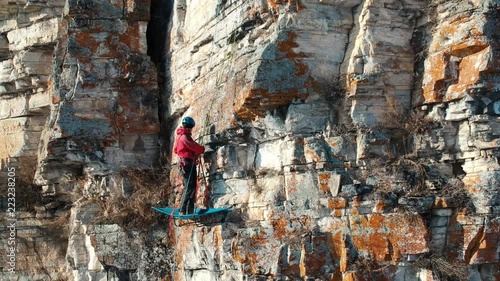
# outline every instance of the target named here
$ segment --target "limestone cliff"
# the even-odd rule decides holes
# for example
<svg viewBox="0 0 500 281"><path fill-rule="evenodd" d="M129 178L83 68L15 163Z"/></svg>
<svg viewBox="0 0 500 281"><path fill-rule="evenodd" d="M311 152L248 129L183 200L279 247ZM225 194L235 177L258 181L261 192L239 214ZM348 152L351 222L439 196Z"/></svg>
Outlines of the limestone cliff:
<svg viewBox="0 0 500 281"><path fill-rule="evenodd" d="M2 231L2 280L469 280L500 280L500 64L500 4L494 0L245 0L200 1L196 0L11 0L0 0L0 135ZM232 207L226 219L178 225L151 211L151 205L178 205L181 190L176 157L171 153L174 132L183 115L196 118L195 137L207 147L200 179L199 207Z"/></svg>

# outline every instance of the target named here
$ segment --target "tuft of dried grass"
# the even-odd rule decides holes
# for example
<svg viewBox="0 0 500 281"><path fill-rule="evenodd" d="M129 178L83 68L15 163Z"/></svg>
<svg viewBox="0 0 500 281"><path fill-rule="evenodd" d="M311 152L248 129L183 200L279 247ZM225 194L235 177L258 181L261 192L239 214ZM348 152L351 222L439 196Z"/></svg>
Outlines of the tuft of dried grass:
<svg viewBox="0 0 500 281"><path fill-rule="evenodd" d="M418 259L412 264L415 268L426 269L431 271L436 280L448 281L458 281L467 280L467 267L464 263L448 261L443 256L430 255L432 256L425 257L423 256Z"/></svg>
<svg viewBox="0 0 500 281"><path fill-rule="evenodd" d="M16 170L16 209L26 211L33 212L35 206L42 203L42 188L34 184L34 178L37 166L37 162L35 157L21 157L16 160L18 160ZM2 192L2 195L7 194L6 190L7 186L5 186L5 192Z"/></svg>
<svg viewBox="0 0 500 281"><path fill-rule="evenodd" d="M402 130L408 134L422 133L431 128L437 125L436 123L427 116L425 116L420 112L414 112L408 111L403 109L404 107L400 105L389 105L388 111L384 113L381 120L386 127Z"/></svg>
<svg viewBox="0 0 500 281"><path fill-rule="evenodd" d="M356 134L358 127L353 123L352 119L348 119L343 122L339 123L332 127L332 130L333 136L352 136Z"/></svg>
<svg viewBox="0 0 500 281"><path fill-rule="evenodd" d="M44 223L41 229L46 237L51 237L57 241L67 241L70 234L69 231L70 230L69 223L71 213L70 210L64 210L61 215L52 220L48 222ZM60 249L58 250L62 251L65 249Z"/></svg>
<svg viewBox="0 0 500 281"><path fill-rule="evenodd" d="M383 275L382 271L391 265L382 265L378 263L373 259L368 257L362 257L358 256L354 262L349 265L349 271L354 271L360 276L361 276L367 280L376 280Z"/></svg>
<svg viewBox="0 0 500 281"><path fill-rule="evenodd" d="M449 178L445 184L437 191L437 195L442 197L446 197L453 198L455 202L456 206L462 207L470 211L474 211L475 209L474 205L470 196L465 189L465 185L461 178L455 177L453 178Z"/></svg>
<svg viewBox="0 0 500 281"><path fill-rule="evenodd" d="M369 199L379 199L384 198L391 194L394 194L398 196L416 196L427 195L428 191L425 182L427 175L424 166L419 162L411 158L411 154L386 161L379 160L373 161L370 166L370 169L366 177L376 178L377 182L373 191Z"/></svg>
<svg viewBox="0 0 500 281"><path fill-rule="evenodd" d="M398 106L394 104L390 104L387 110L381 117L381 124L377 126L384 129L388 129L392 132L391 135L394 144L397 148L397 152L408 155L414 152L414 149L412 144L416 135L423 134L433 128L441 127L441 125L427 116L425 116L422 112L405 110L403 106Z"/></svg>
<svg viewBox="0 0 500 281"><path fill-rule="evenodd" d="M440 194L438 194L442 196L453 197L459 198L457 197L469 197L465 189L465 186L463 182L460 178L454 177L456 178L450 178L443 186L440 190Z"/></svg>
<svg viewBox="0 0 500 281"><path fill-rule="evenodd" d="M169 182L169 174L168 170L162 169L151 169L127 168L122 171L121 175L130 185L133 190L130 196L126 197L124 194L107 196L100 201L102 213L98 220L101 223L115 223L123 227L136 229L143 228L148 228L159 223L162 217L151 209L151 205L167 205L173 195L175 195Z"/></svg>

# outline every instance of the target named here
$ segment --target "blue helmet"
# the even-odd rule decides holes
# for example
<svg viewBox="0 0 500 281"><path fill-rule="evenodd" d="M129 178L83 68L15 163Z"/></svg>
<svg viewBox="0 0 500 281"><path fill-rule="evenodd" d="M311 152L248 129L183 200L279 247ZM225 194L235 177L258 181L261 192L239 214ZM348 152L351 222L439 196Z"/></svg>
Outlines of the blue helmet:
<svg viewBox="0 0 500 281"><path fill-rule="evenodd" d="M184 117L182 121L182 125L187 128L193 128L195 126L195 122L194 119L188 116Z"/></svg>

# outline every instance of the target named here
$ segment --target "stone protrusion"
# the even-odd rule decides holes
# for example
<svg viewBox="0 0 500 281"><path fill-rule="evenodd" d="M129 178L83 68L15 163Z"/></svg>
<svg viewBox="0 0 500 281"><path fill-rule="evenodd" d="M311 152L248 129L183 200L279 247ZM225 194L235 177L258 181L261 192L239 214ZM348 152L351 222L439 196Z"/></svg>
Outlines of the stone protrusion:
<svg viewBox="0 0 500 281"><path fill-rule="evenodd" d="M0 232L18 237L16 273L9 273L6 255L2 255L1 280L309 280L500 280L499 261L500 112L499 81L499 11L497 1L331 0L249 0L245 1L93 0L19 0L0 3L0 192L0 207L9 209L9 181L16 183L16 232L9 231L9 216ZM151 210L151 206L178 207L184 190L178 158L171 152L176 128L185 115L197 120L191 136L207 148L199 166L197 207L231 207L227 214L195 220L174 221ZM131 168L157 168L169 175L143 178ZM133 214L158 216L154 222L140 220ZM10 245L1 243L0 252L6 253ZM7 173L15 167L16 175Z"/></svg>

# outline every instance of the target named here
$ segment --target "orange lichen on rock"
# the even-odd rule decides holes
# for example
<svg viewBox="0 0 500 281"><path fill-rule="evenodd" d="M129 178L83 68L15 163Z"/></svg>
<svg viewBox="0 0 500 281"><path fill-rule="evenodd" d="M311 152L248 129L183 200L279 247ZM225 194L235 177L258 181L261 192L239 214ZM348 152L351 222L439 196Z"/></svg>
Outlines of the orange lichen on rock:
<svg viewBox="0 0 500 281"><path fill-rule="evenodd" d="M376 213L382 213L387 207L387 205L385 201L383 200L377 200L375 204L375 206L373 212Z"/></svg>
<svg viewBox="0 0 500 281"><path fill-rule="evenodd" d="M52 104L56 104L60 102L61 100L59 95L53 95L51 98Z"/></svg>
<svg viewBox="0 0 500 281"><path fill-rule="evenodd" d="M81 31L79 32L74 34L75 41L79 44L78 45L82 47L87 48L89 52L88 55L93 54L91 53L96 53L100 45L100 44L92 35L94 34L91 32L87 32ZM79 54L80 57L84 54Z"/></svg>
<svg viewBox="0 0 500 281"><path fill-rule="evenodd" d="M483 186L484 184L483 180L480 175L475 174L473 175L468 175L465 177L463 179L464 186L466 191L472 193L476 193L480 191L481 190L477 187L479 186Z"/></svg>
<svg viewBox="0 0 500 281"><path fill-rule="evenodd" d="M175 234L176 238L176 249L174 259L176 266L180 267L184 266L184 257L186 254L187 250L192 248L191 246L192 244L191 235L190 235L193 231L194 226L189 225L183 227L181 232ZM174 271L174 280L182 280L184 277L182 271Z"/></svg>
<svg viewBox="0 0 500 281"><path fill-rule="evenodd" d="M342 279L340 280L345 281L358 281L358 277L356 273L352 272L348 272L344 274Z"/></svg>
<svg viewBox="0 0 500 281"><path fill-rule="evenodd" d="M301 53L296 53L294 49L299 47L296 41L297 37L297 34L293 32L287 32L287 40L284 40L277 43L277 48L280 52L285 53L284 58L292 60L295 64L296 68L295 76L302 76L306 74L308 70L307 64L299 62L297 59L304 58L308 57L304 53L300 52Z"/></svg>
<svg viewBox="0 0 500 281"><path fill-rule="evenodd" d="M310 147L305 147L304 150L304 154L308 156L308 158L312 160L314 162L321 162L325 160L320 156L322 155L318 155L317 151L314 150L309 148ZM321 189L321 182L320 184L320 191ZM326 189L325 191L327 191Z"/></svg>
<svg viewBox="0 0 500 281"><path fill-rule="evenodd" d="M305 7L301 2L300 0L268 0L268 5L270 5L275 11L279 11L279 5L288 5L297 11L304 9Z"/></svg>
<svg viewBox="0 0 500 281"><path fill-rule="evenodd" d="M471 264L478 264L489 263L498 261L498 252L500 248L500 236L498 235L500 232L500 225L498 220L493 220L485 222L485 226L479 229L477 233L471 241L466 251L465 256L465 261Z"/></svg>
<svg viewBox="0 0 500 281"><path fill-rule="evenodd" d="M429 55L425 63L425 72L422 86L424 101L426 103L431 103L456 100L464 97L470 89L476 88L482 81L482 72L496 71L491 61L496 61L491 54L490 46L491 40L487 37L485 25L487 22L485 17L471 17L470 12L464 12L456 15L440 25L433 40L429 46ZM485 85L481 85L478 87L485 87Z"/></svg>
<svg viewBox="0 0 500 281"><path fill-rule="evenodd" d="M325 236L314 236L306 243L302 243L302 256L300 262L300 274L303 278L309 275L325 275L321 268L331 260L329 245L329 239Z"/></svg>
<svg viewBox="0 0 500 281"><path fill-rule="evenodd" d="M292 89L287 92L269 93L268 89L248 89L243 93L241 98L236 101L235 112L238 117L243 120L251 120L257 117L264 117L267 110L283 105L288 104L296 98L305 98L308 94L299 93L298 89Z"/></svg>
<svg viewBox="0 0 500 281"><path fill-rule="evenodd" d="M288 220L286 217L282 216L281 215L278 219L271 221L271 223L274 229L274 236L276 239L280 239L287 235L287 231L286 228L288 224Z"/></svg>
<svg viewBox="0 0 500 281"><path fill-rule="evenodd" d="M444 84L442 81L449 77L446 76L446 69L449 64L449 57L445 56L444 52L439 52L428 57L426 64L426 77L423 82L423 95L426 102L435 102L440 101L443 94L442 91L444 91Z"/></svg>
<svg viewBox="0 0 500 281"><path fill-rule="evenodd" d="M330 187L328 184L330 181L330 177L333 176L329 173L319 173L318 176L318 180L319 190L324 193L329 194L330 192Z"/></svg>
<svg viewBox="0 0 500 281"><path fill-rule="evenodd" d="M455 100L464 97L468 89L472 88L481 81L481 73L489 70L491 63L490 48L483 45L471 45L463 46L463 44L451 50L436 53L430 56L426 62L426 72L423 84L423 94L425 101L429 103ZM456 59L452 62L451 57L456 55ZM468 55L462 58L457 55ZM480 52L470 53L479 50Z"/></svg>
<svg viewBox="0 0 500 281"><path fill-rule="evenodd" d="M124 33L119 36L119 42L125 44L129 47L131 52L140 53L141 51L141 32L143 32L140 28L138 24L130 26L131 25L129 25Z"/></svg>
<svg viewBox="0 0 500 281"><path fill-rule="evenodd" d="M426 241L427 229L419 215L413 215L410 219L407 214L392 213L394 214L374 214L365 216L361 215L351 217L352 240L358 250L362 250L370 253L377 262L387 261L398 262L402 254L411 254L427 252L429 250L426 243L422 242Z"/></svg>
<svg viewBox="0 0 500 281"><path fill-rule="evenodd" d="M250 270L246 270L247 273L255 274L259 274L259 271L256 265L258 263L259 259L256 253L248 252L247 251L245 263L248 265Z"/></svg>
<svg viewBox="0 0 500 281"><path fill-rule="evenodd" d="M339 261L339 271L343 273L347 271L348 261L348 250L349 246L347 243L346 238L342 233L341 231L337 231L337 232L332 234L330 238L329 244L331 244L331 249L332 255L334 260Z"/></svg>
<svg viewBox="0 0 500 281"><path fill-rule="evenodd" d="M252 120L257 117L264 117L267 111L271 110L280 106L289 104L296 99L305 99L308 95L308 90L313 84L312 78L308 76L309 70L308 65L300 59L308 57L303 53L294 51L300 46L296 43L297 35L293 32L281 33L274 50L276 57L275 61L264 59L254 62L258 65L255 72L251 73L245 70L235 73L234 79L230 79L224 86L225 92L234 93L234 98L231 102L234 106L235 115L242 120ZM251 84L244 83L253 76ZM222 105L227 107L227 102ZM228 110L220 110L224 113Z"/></svg>
<svg viewBox="0 0 500 281"><path fill-rule="evenodd" d="M113 121L113 123L122 133L126 132L139 133L159 133L159 128L154 111L148 111L144 110L144 107L139 100L134 100L134 97L130 94L122 94L120 95L117 103L120 108L119 112L113 112L108 114L108 118Z"/></svg>
<svg viewBox="0 0 500 281"><path fill-rule="evenodd" d="M471 39L455 45L450 46L450 54L454 56L461 57L465 57L479 52L488 47L488 43L481 39Z"/></svg>
<svg viewBox="0 0 500 281"><path fill-rule="evenodd" d="M220 225L218 226L216 226L214 230L214 247L215 249L219 249L222 248L223 242L224 241L222 235L222 229Z"/></svg>
<svg viewBox="0 0 500 281"><path fill-rule="evenodd" d="M259 252L255 250L269 245L269 241L261 231L259 233L248 238L243 239L239 241L234 241L232 247L232 252L233 258L244 266L243 271L250 274L257 274L268 273L266 272L261 272L260 264L266 263L266 261L261 254L265 254L265 251Z"/></svg>
<svg viewBox="0 0 500 281"><path fill-rule="evenodd" d="M450 85L448 89L445 97L445 101L449 101L461 98L465 96L467 90L477 84L481 79L481 72L486 70L487 60L488 62L487 55L490 49L491 48L486 48L481 51L477 53L470 55L466 57L461 60L458 66L458 80L456 84Z"/></svg>
<svg viewBox="0 0 500 281"><path fill-rule="evenodd" d="M328 204L328 208L333 209L341 209L346 207L347 205L347 201L345 198L341 197L332 197L334 198L329 198Z"/></svg>
<svg viewBox="0 0 500 281"><path fill-rule="evenodd" d="M448 244L448 256L452 259L463 261L468 264L479 264L496 262L500 243L500 238L498 234L500 230L500 226L497 220L490 220L487 218L479 216L472 216L460 214L451 215L447 236Z"/></svg>

